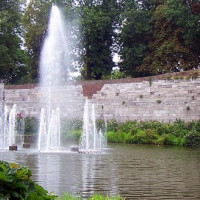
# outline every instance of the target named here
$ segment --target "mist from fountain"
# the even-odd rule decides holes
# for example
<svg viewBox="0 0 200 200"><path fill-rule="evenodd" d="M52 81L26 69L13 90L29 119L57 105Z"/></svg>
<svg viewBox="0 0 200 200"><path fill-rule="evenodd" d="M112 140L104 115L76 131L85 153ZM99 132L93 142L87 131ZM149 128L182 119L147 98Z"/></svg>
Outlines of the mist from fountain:
<svg viewBox="0 0 200 200"><path fill-rule="evenodd" d="M84 108L83 124L83 128L82 133L79 144L79 152L84 153L101 153L102 149L106 147L107 145L107 141L105 136L101 129L98 132L96 125L95 106L94 104L91 104L86 100Z"/></svg>
<svg viewBox="0 0 200 200"><path fill-rule="evenodd" d="M40 93L42 94L41 99L41 103L42 107L40 117L40 124L38 140L38 151L52 151L59 150L60 146L60 107L59 103L62 96L59 92L61 87L66 79L67 69L66 63L68 63L68 50L66 38L66 31L64 27L63 18L57 6L52 4L49 21L48 28L48 33L45 39L41 54L40 63L40 86L41 90Z"/></svg>

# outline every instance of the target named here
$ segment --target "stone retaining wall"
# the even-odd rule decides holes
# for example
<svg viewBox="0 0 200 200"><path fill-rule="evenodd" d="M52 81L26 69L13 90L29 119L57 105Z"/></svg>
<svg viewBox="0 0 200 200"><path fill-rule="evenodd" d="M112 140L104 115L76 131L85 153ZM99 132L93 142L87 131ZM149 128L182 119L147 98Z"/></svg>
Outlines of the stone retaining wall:
<svg viewBox="0 0 200 200"><path fill-rule="evenodd" d="M153 82L145 80L139 82L131 81L134 79L107 81L93 81L81 82L63 87L57 90L62 90L61 96L58 95L55 90L54 97L56 102L61 102L61 109L64 116L70 118L77 118L82 119L85 100L87 98L82 94L87 94L87 90L91 92L86 95L89 97L91 102L95 104L97 118L103 118L110 119L114 118L119 121L134 120L156 120L166 122L171 122L177 119L181 119L185 121L198 120L200 119L200 78L193 80L154 80ZM10 107L14 104L17 104L19 111L24 116L33 116L38 117L43 103L38 104L42 94L38 86L28 89L13 89L9 88L5 89L0 85L0 99L4 100L4 104ZM45 103L45 98L42 102Z"/></svg>
<svg viewBox="0 0 200 200"><path fill-rule="evenodd" d="M198 120L200 119L200 78L195 80L157 80L152 82L146 81L135 83L109 84L111 85L105 84L99 93L93 95L93 101L96 105L97 111L99 117L103 116L109 119L114 118L119 121L134 120L144 121L149 120L157 120L163 122L171 122L177 119L181 119L185 121Z"/></svg>

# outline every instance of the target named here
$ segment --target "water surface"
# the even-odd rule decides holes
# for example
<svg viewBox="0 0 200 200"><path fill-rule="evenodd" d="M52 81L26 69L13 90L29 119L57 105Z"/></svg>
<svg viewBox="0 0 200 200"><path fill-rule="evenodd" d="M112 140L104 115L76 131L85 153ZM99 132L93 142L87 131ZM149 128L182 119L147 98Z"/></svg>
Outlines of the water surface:
<svg viewBox="0 0 200 200"><path fill-rule="evenodd" d="M52 191L59 195L64 192L73 194L77 196L87 197L95 193L100 193L106 195L120 195L129 199L200 199L200 148L189 148L173 147L133 145L110 145L108 149L101 154L82 154L67 152L69 153L37 153L31 150L14 152L4 151L0 152L0 160L13 161L28 166L32 172L32 179L42 186L50 192Z"/></svg>

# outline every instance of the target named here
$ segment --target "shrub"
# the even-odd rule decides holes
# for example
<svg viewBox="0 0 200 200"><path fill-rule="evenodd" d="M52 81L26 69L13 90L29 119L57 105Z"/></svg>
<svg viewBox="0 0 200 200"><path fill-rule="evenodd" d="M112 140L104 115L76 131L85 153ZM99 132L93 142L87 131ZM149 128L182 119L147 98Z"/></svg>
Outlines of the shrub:
<svg viewBox="0 0 200 200"><path fill-rule="evenodd" d="M111 131L107 132L107 138L108 142L115 143L124 143L126 140L126 133L125 133L121 131L113 132L115 131Z"/></svg>
<svg viewBox="0 0 200 200"><path fill-rule="evenodd" d="M0 199L5 199L20 200L24 199L29 200L37 199L40 200L48 200L55 199L55 196L50 194L40 186L33 182L30 178L31 174L30 170L26 167L20 167L18 164L5 162L4 161L0 161Z"/></svg>
<svg viewBox="0 0 200 200"><path fill-rule="evenodd" d="M112 131L116 132L117 131L119 126L117 121L114 119L110 120L107 122L107 131Z"/></svg>
<svg viewBox="0 0 200 200"><path fill-rule="evenodd" d="M148 129L146 130L138 130L138 131L134 137L131 139L133 139L133 143L142 144L154 144L156 140L158 137L156 132L152 130Z"/></svg>
<svg viewBox="0 0 200 200"><path fill-rule="evenodd" d="M119 126L119 129L122 131L126 133L131 133L132 135L136 134L138 128L137 127L137 122L135 121L128 121L124 123Z"/></svg>
<svg viewBox="0 0 200 200"><path fill-rule="evenodd" d="M65 137L67 141L79 141L80 137L82 133L82 130L69 130L65 135Z"/></svg>
<svg viewBox="0 0 200 200"><path fill-rule="evenodd" d="M37 119L33 117L26 117L24 121L25 125L25 127L24 131L26 135L29 135L37 133L39 125L39 123L38 119Z"/></svg>
<svg viewBox="0 0 200 200"><path fill-rule="evenodd" d="M187 146L195 146L200 145L200 133L199 133L196 131L193 131L189 132L185 137L185 141L186 139L185 144Z"/></svg>

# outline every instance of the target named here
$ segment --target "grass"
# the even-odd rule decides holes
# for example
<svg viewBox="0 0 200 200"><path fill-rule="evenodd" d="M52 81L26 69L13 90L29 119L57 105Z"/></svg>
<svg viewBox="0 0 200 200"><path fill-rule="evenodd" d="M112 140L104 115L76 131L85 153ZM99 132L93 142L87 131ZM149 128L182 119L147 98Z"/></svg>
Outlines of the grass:
<svg viewBox="0 0 200 200"><path fill-rule="evenodd" d="M106 196L106 197L102 195L98 194L97 194L93 195L94 196L88 198L88 200L122 200L124 199L119 196L113 197ZM73 196L75 195L69 194L64 194L60 197L56 198L56 200L82 200L82 198L78 197Z"/></svg>

